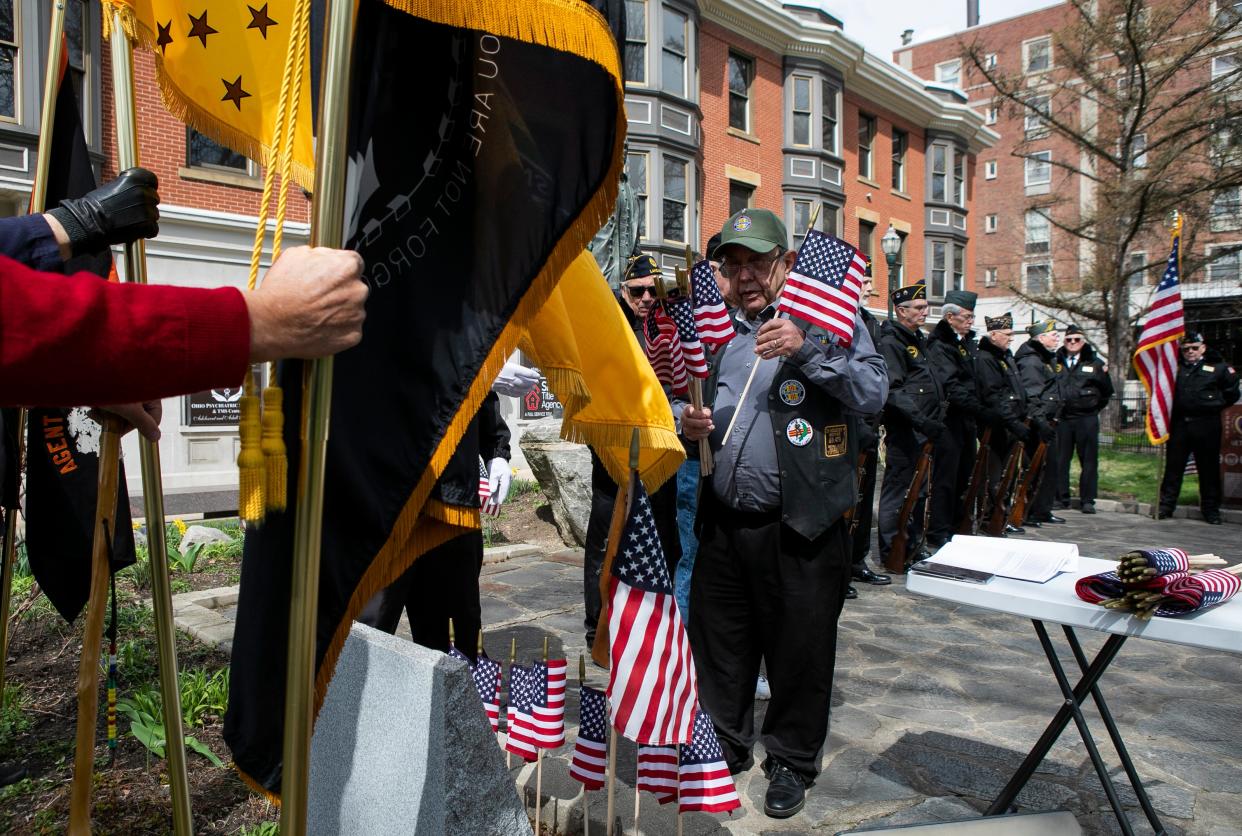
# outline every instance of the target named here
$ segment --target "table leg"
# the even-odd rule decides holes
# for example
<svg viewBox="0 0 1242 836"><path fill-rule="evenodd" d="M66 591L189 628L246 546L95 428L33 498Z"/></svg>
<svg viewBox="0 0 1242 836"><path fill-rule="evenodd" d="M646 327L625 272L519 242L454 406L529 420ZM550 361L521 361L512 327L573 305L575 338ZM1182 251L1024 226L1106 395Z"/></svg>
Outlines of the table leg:
<svg viewBox="0 0 1242 836"><path fill-rule="evenodd" d="M1090 692L1139 802L1148 820L1157 835L1166 832L1145 790L1114 720L1098 686L1093 684ZM1081 671L1085 673L1088 667L1088 662L1073 628L1063 624L1065 635Z"/></svg>
<svg viewBox="0 0 1242 836"><path fill-rule="evenodd" d="M1063 687L1066 698L1060 708L1020 767L984 814L988 816L1005 814L1073 717L1079 704L1084 701L1125 642L1126 636L1113 634L1109 637L1078 683L1071 691L1067 686ZM1064 672L1050 643L1042 622L1035 620L1034 625L1055 672L1060 672L1059 683L1064 677Z"/></svg>

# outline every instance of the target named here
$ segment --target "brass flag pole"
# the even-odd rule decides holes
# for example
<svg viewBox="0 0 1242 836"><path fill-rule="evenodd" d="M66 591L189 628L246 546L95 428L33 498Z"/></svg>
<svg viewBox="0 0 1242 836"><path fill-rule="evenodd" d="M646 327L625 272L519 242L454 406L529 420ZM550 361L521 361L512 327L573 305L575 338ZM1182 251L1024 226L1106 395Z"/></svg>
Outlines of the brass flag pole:
<svg viewBox="0 0 1242 836"><path fill-rule="evenodd" d="M325 467L332 383L333 358L309 361L305 366L302 437L294 537L294 568L290 602L289 639L281 794L281 833L285 836L302 836L306 833L309 766L315 675L316 627ZM311 236L311 246L340 247L343 242L346 137L350 70L358 0L329 0L326 10L318 125L316 140L315 182Z"/></svg>
<svg viewBox="0 0 1242 836"><path fill-rule="evenodd" d="M142 437L139 441L145 518L147 523L148 557L151 571L153 612L155 621L157 650L174 831L177 836L189 836L192 832L192 818L179 690L177 657L166 539L161 463L158 443ZM110 41L117 142L118 168L122 171L139 165L133 62L133 46L125 32L118 12L114 12ZM145 285L148 281L144 241L125 245L125 282Z"/></svg>

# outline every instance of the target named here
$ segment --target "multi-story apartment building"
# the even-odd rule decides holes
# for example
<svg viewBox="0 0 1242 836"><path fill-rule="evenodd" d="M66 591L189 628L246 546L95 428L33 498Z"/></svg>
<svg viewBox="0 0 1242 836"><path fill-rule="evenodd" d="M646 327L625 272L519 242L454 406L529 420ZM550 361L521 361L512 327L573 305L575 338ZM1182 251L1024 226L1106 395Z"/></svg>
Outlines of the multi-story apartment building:
<svg viewBox="0 0 1242 836"><path fill-rule="evenodd" d="M629 141L627 170L643 204L641 245L670 265L682 263L687 244L698 252L734 211L746 206L772 209L784 218L794 247L814 216L816 228L840 235L872 256L878 289L926 277L933 300L954 287L974 286L974 245L968 232L973 208L977 155L994 141L994 135L957 89L920 80L846 37L842 22L813 4L767 0L628 0L625 57ZM890 227L901 242L895 272L890 278L880 241Z"/></svg>
<svg viewBox="0 0 1242 836"><path fill-rule="evenodd" d="M999 77L1024 76L1031 100L1046 112L1076 125L1106 124L1102 107L1073 92L1077 80L1057 48L1059 34L1080 19L1067 2L895 50L894 62L920 77L960 89L1000 139L980 156L971 230L975 246L974 267L985 311L1013 308L1020 322L1036 314L1013 293L1014 287L1036 295L1052 289L1076 290L1092 254L1086 242L1060 228L1074 225L1095 198L1094 186L1074 170L1087 166L1078 143L1047 127L1039 114L1001 102L996 90L964 55L973 44ZM1238 303L1242 301L1242 211L1238 188L1218 192L1204 217L1187 217L1195 226L1193 258L1184 261L1183 288L1188 319L1229 355L1242 361L1242 327L1238 323ZM1127 264L1134 267L1132 305L1141 310L1161 276L1169 245L1167 233L1154 229L1126 252ZM1242 27L1236 27L1240 37L1222 42L1219 53L1187 67L1184 85L1202 85L1237 66L1237 48L1242 45ZM1203 0L1170 31L1175 38L1216 25L1242 10L1242 4L1213 0ZM1144 166L1146 134L1137 135L1134 167Z"/></svg>

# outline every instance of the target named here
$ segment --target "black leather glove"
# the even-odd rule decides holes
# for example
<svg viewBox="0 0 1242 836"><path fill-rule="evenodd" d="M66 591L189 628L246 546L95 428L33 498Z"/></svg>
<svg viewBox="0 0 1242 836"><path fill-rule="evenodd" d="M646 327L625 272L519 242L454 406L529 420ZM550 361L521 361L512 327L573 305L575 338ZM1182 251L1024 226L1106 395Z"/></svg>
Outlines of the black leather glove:
<svg viewBox="0 0 1242 836"><path fill-rule="evenodd" d="M923 420L918 430L930 441L936 441L944 433L946 428L945 424L937 420L928 418Z"/></svg>
<svg viewBox="0 0 1242 836"><path fill-rule="evenodd" d="M1050 442L1054 439L1056 434L1054 426L1049 422L1039 419L1035 419L1034 424L1034 429L1038 434L1040 439L1045 442Z"/></svg>
<svg viewBox="0 0 1242 836"><path fill-rule="evenodd" d="M65 199L56 207L47 212L65 228L73 255L97 253L114 244L123 244L158 235L158 180L155 174L143 168L132 168L123 172L116 178L80 198Z"/></svg>
<svg viewBox="0 0 1242 836"><path fill-rule="evenodd" d="M1015 421L1007 425L1008 430L1018 441L1025 442L1029 440L1031 436L1031 431L1024 423Z"/></svg>

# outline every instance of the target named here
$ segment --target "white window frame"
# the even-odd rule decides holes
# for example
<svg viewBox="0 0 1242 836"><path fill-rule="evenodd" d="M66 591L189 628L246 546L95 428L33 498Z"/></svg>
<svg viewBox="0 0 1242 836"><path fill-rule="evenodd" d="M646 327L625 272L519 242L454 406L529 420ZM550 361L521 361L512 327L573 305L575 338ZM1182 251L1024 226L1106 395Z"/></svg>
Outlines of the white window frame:
<svg viewBox="0 0 1242 836"><path fill-rule="evenodd" d="M244 157L246 164L244 169L231 166L218 165L204 162L194 162L191 158L191 134L195 133L227 151L237 153L221 143L217 142L209 136L191 127L187 126L185 130L185 153L184 160L185 168L191 170L229 174L241 177L258 178L260 174L259 166L254 160L241 154L237 155Z"/></svg>
<svg viewBox="0 0 1242 836"><path fill-rule="evenodd" d="M626 160L626 170L630 185L634 192L639 204L640 226L640 240L650 240L651 224L651 210L649 197L650 193L651 164L652 154L645 150L632 150L627 153ZM636 181L630 168L629 160L636 157L643 157L643 176L641 184Z"/></svg>
<svg viewBox="0 0 1242 836"><path fill-rule="evenodd" d="M959 57L935 64L935 78L936 82L948 86L961 87L962 60Z"/></svg>
<svg viewBox="0 0 1242 836"><path fill-rule="evenodd" d="M997 272L997 268L993 267L988 267L984 269L984 287L996 287L998 283Z"/></svg>
<svg viewBox="0 0 1242 836"><path fill-rule="evenodd" d="M930 150L930 179L928 191L928 199L935 202L948 203L950 191L950 159L949 146L942 143L933 143ZM938 180L940 184L940 196L936 197L936 189ZM944 165L941 169L937 169L937 161Z"/></svg>
<svg viewBox="0 0 1242 836"><path fill-rule="evenodd" d="M27 4L22 0L13 0L13 40L0 42L0 45L12 48L13 52L12 82L13 88L13 116L0 115L0 122L13 123L21 123L24 98L22 94L24 84L23 77L23 7ZM89 36L89 32L84 32L84 38Z"/></svg>
<svg viewBox="0 0 1242 836"><path fill-rule="evenodd" d="M1051 183L1052 167L1052 151L1038 151L1027 155L1024 161L1024 185L1028 187L1040 185L1046 185ZM1041 178L1037 172L1033 178L1032 169L1034 165L1047 170L1046 175Z"/></svg>
<svg viewBox="0 0 1242 836"><path fill-rule="evenodd" d="M985 55L984 64L984 68L989 70L997 68L997 53L989 53Z"/></svg>
<svg viewBox="0 0 1242 836"><path fill-rule="evenodd" d="M814 117L813 83L815 79L811 76L793 74L791 78L790 87L790 144L795 147L807 148L812 147L813 141L812 125ZM806 123L806 142L799 142L797 134L797 115L804 115ZM806 105L804 109L798 107L798 88L802 82L806 87Z"/></svg>
<svg viewBox="0 0 1242 836"><path fill-rule="evenodd" d="M1147 145L1147 137L1146 133L1136 133L1133 138L1130 148L1130 163L1133 168L1146 168L1148 164Z"/></svg>
<svg viewBox="0 0 1242 836"><path fill-rule="evenodd" d="M1211 231L1216 232L1230 231L1242 229L1242 186L1235 186L1216 191L1213 195L1209 210L1209 222Z"/></svg>
<svg viewBox="0 0 1242 836"><path fill-rule="evenodd" d="M1033 270L1042 269L1047 269L1046 285L1043 289L1033 292L1047 293L1051 291L1053 284L1052 263L1049 261L1040 261L1023 265L1023 284L1024 290L1028 293L1033 293L1031 284L1030 275Z"/></svg>
<svg viewBox="0 0 1242 836"><path fill-rule="evenodd" d="M984 220L984 230L985 234L991 234L997 232L998 226L998 214L986 214Z"/></svg>
<svg viewBox="0 0 1242 836"><path fill-rule="evenodd" d="M1222 242L1206 247L1206 279L1210 282L1218 282L1236 285L1242 281L1242 242ZM1220 275L1222 267L1217 263L1222 259L1233 264L1232 275ZM1234 249L1231 254L1213 257L1214 251Z"/></svg>
<svg viewBox="0 0 1242 836"><path fill-rule="evenodd" d="M997 178L998 172L998 162L995 160L989 160L984 163L985 180L993 180Z"/></svg>
<svg viewBox="0 0 1242 836"><path fill-rule="evenodd" d="M691 90L689 70L693 45L691 38L690 16L680 10L665 5L661 8L660 81L660 89L681 99L694 100L694 91ZM664 77L665 62L664 58L666 56L679 56L681 73L681 93L670 91L668 79ZM682 41L685 51L683 55L668 49L668 23L671 15L682 20Z"/></svg>
<svg viewBox="0 0 1242 836"><path fill-rule="evenodd" d="M1148 276L1147 253L1143 251L1136 251L1128 254L1126 261L1127 283L1132 288L1142 287L1148 285ZM1142 269L1136 273L1129 273L1137 267Z"/></svg>
<svg viewBox="0 0 1242 836"><path fill-rule="evenodd" d="M727 85L727 114L729 127L745 132L750 134L752 123L752 102L751 91L755 75L756 59L735 49L728 49L726 66L728 70ZM745 82L745 90L741 93L734 91L731 85L732 74L731 67L735 59L748 65L748 75ZM732 103L736 96L744 101L743 126L739 127L732 124Z"/></svg>
<svg viewBox="0 0 1242 836"><path fill-rule="evenodd" d="M690 160L671 154L663 154L660 159L661 167L661 203L660 232L661 238L665 243L686 244L692 233L689 222L689 215L690 203L693 193L691 178L692 174L692 169ZM682 204L682 227L686 240L670 238L665 228L665 205L671 202ZM667 170L670 164L680 164L683 168L683 181L685 192L681 199L671 198L669 192L668 186Z"/></svg>
<svg viewBox="0 0 1242 836"><path fill-rule="evenodd" d="M1023 70L1024 74L1046 73L1054 66L1053 45L1051 35L1044 35L1039 37L1023 41L1022 48ZM1032 69L1031 64L1032 54L1036 48L1044 44L1047 48L1047 64L1043 67Z"/></svg>
<svg viewBox="0 0 1242 836"><path fill-rule="evenodd" d="M1211 18L1217 26L1237 26L1242 20L1242 2L1220 2L1220 0L1214 0L1211 4ZM1232 11L1233 19L1227 20L1222 19L1225 14Z"/></svg>
<svg viewBox="0 0 1242 836"><path fill-rule="evenodd" d="M875 166L876 138L878 134L878 117L872 114L867 114L860 110L858 114L858 152L857 156L859 172L859 176L870 180L874 179ZM870 124L867 149L867 165L865 171L862 164L863 160L862 129L865 124Z"/></svg>
<svg viewBox="0 0 1242 836"><path fill-rule="evenodd" d="M931 278L926 292L928 297L932 299L943 299L949 274L952 246L948 241L934 240L930 242L929 273Z"/></svg>
<svg viewBox="0 0 1242 836"><path fill-rule="evenodd" d="M985 108L985 124L990 125L994 125L997 123L999 116L999 107L990 105Z"/></svg>
<svg viewBox="0 0 1242 836"><path fill-rule="evenodd" d="M1051 251L1052 224L1046 213L1035 209L1028 209L1024 215L1024 252L1028 255L1048 255Z"/></svg>
<svg viewBox="0 0 1242 836"><path fill-rule="evenodd" d="M909 146L909 132L894 127L891 134L892 162L892 178L891 187L898 192L906 193ZM901 139L901 154L897 154L899 134Z"/></svg>
<svg viewBox="0 0 1242 836"><path fill-rule="evenodd" d="M829 153L838 154L840 147L840 88L834 83L826 79L821 79L820 123L821 129L820 135L821 149ZM823 141L824 125L831 122L831 148ZM831 106L831 116L828 114Z"/></svg>
<svg viewBox="0 0 1242 836"><path fill-rule="evenodd" d="M966 155L954 146L952 150L953 157L952 176L952 204L961 207L965 207L967 190L967 178Z"/></svg>
<svg viewBox="0 0 1242 836"><path fill-rule="evenodd" d="M623 66L624 66L624 53L630 46L642 43L642 57L643 76L642 80L626 78L625 84L645 87L650 85L650 43L651 39L650 20L650 3L646 0L626 0L626 25L627 29L625 43L622 50ZM642 18L643 26L642 41L630 39L628 30L633 17L630 12L632 6L641 6L643 10Z"/></svg>
<svg viewBox="0 0 1242 836"><path fill-rule="evenodd" d="M1046 116L1050 114L1051 108L1051 95L1037 94L1027 98L1024 113L1024 130L1028 138L1047 133L1048 127Z"/></svg>
<svg viewBox="0 0 1242 836"><path fill-rule="evenodd" d="M791 238L791 244L790 248L795 250L799 249L806 235L815 201L809 198L793 198L791 202L791 211L788 226Z"/></svg>

